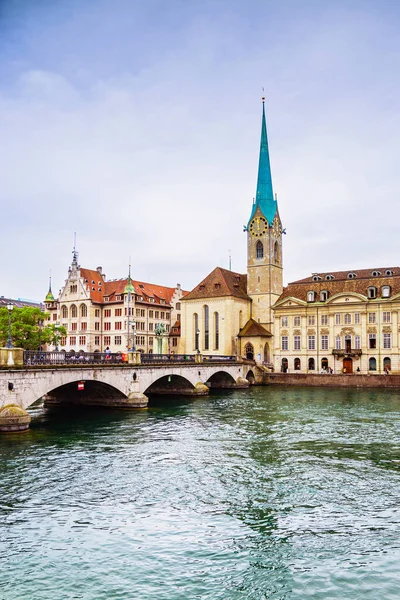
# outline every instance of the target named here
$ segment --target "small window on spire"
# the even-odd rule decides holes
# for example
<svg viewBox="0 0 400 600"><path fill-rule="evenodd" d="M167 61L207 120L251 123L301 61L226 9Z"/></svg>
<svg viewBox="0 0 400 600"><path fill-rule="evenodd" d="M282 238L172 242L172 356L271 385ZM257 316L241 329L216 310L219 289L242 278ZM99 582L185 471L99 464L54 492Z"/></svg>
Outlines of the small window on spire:
<svg viewBox="0 0 400 600"><path fill-rule="evenodd" d="M264 252L263 245L261 241L257 241L256 248L256 258L258 259L262 259L264 256Z"/></svg>

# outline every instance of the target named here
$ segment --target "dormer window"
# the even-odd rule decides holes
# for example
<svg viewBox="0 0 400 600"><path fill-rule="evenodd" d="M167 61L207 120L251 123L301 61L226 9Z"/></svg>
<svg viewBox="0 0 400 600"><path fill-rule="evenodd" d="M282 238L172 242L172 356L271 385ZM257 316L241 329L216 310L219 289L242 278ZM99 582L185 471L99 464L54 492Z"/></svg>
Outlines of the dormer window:
<svg viewBox="0 0 400 600"><path fill-rule="evenodd" d="M119 295L117 296L116 297L116 301L121 301L121 299L122 299L120 295Z"/></svg>
<svg viewBox="0 0 400 600"><path fill-rule="evenodd" d="M315 274L312 277L312 281L317 282L317 281L321 281L322 279L323 278L319 275Z"/></svg>
<svg viewBox="0 0 400 600"><path fill-rule="evenodd" d="M389 286L382 286L382 297L386 298L389 297L390 297L391 291L391 287Z"/></svg>
<svg viewBox="0 0 400 600"><path fill-rule="evenodd" d="M393 271L389 269L388 268L385 272L385 275L388 276L393 276Z"/></svg>
<svg viewBox="0 0 400 600"><path fill-rule="evenodd" d="M321 302L325 302L328 298L328 292L325 290L324 290L320 292L320 300Z"/></svg>
<svg viewBox="0 0 400 600"><path fill-rule="evenodd" d="M102 291L101 288L98 288L98 292L101 292Z"/></svg>
<svg viewBox="0 0 400 600"><path fill-rule="evenodd" d="M348 272L348 276L347 274L348 279L352 279L356 278L357 274L354 272L350 272L349 274Z"/></svg>
<svg viewBox="0 0 400 600"><path fill-rule="evenodd" d="M93 284L91 285L95 285L95 281L93 279L91 283Z"/></svg>
<svg viewBox="0 0 400 600"><path fill-rule="evenodd" d="M109 297L104 297L104 301L107 302L109 302Z"/></svg>
<svg viewBox="0 0 400 600"><path fill-rule="evenodd" d="M331 274L329 274L325 276L325 278L328 282L329 281L334 279L334 276Z"/></svg>
<svg viewBox="0 0 400 600"><path fill-rule="evenodd" d="M215 283L214 286L215 289L220 289L221 286L220 283Z"/></svg>
<svg viewBox="0 0 400 600"><path fill-rule="evenodd" d="M370 286L368 289L368 298L371 299L375 299L377 296L377 288L373 286Z"/></svg>
<svg viewBox="0 0 400 600"><path fill-rule="evenodd" d="M310 302L314 302L315 300L315 292L313 291L309 291L307 294L307 301Z"/></svg>
<svg viewBox="0 0 400 600"><path fill-rule="evenodd" d="M372 276L375 277L377 277L381 275L381 273L380 272L375 270L375 271L372 272Z"/></svg>

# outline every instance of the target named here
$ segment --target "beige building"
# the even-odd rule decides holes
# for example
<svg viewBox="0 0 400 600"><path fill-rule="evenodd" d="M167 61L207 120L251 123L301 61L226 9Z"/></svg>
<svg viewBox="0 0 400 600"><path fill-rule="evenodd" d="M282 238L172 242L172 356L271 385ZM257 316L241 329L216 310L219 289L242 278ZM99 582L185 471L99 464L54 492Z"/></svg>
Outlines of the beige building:
<svg viewBox="0 0 400 600"><path fill-rule="evenodd" d="M67 329L67 335L59 338L60 350L80 352L103 352L108 348L113 352L124 352L134 347L142 353L177 352L180 348L180 337L181 301L183 292L179 284L173 288L132 280L131 278L107 280L100 266L95 270L83 268L78 265L76 252L63 287L56 301L53 296L50 289L45 300L46 309L50 316L49 320L56 322ZM156 335L156 326L161 324L165 332L163 336Z"/></svg>

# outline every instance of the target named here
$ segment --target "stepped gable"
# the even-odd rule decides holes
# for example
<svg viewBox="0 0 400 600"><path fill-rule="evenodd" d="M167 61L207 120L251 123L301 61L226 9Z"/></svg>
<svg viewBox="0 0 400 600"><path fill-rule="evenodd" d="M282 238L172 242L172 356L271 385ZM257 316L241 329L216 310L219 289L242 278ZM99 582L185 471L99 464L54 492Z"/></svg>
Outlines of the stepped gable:
<svg viewBox="0 0 400 600"><path fill-rule="evenodd" d="M272 334L258 322L251 318L240 331L238 335L240 337L272 337Z"/></svg>
<svg viewBox="0 0 400 600"><path fill-rule="evenodd" d="M245 299L246 300L251 300L247 294L247 276L243 274L239 274L229 270L217 267L202 281L190 292L183 297L182 300L189 300L205 298L221 297L232 296Z"/></svg>
<svg viewBox="0 0 400 600"><path fill-rule="evenodd" d="M353 270L325 272L326 273L315 273L306 278L289 283L283 290L278 302L289 297L293 297L307 302L307 292L314 291L318 293L327 290L329 297L339 293L355 293L368 296L368 287L373 286L379 288L385 285L391 286L391 296L400 293L400 267L385 267L383 268L376 268Z"/></svg>

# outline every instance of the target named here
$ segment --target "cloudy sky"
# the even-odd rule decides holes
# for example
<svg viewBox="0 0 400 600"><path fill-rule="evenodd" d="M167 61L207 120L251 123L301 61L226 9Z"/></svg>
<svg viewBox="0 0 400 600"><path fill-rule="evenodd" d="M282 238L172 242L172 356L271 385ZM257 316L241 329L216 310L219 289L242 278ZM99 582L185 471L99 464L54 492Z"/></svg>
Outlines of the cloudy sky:
<svg viewBox="0 0 400 600"><path fill-rule="evenodd" d="M1 236L0 295L42 299L47 290L48 274L52 271L54 293L62 286L70 262L75 230L80 264L90 269L101 265L109 278L125 277L130 255L134 278L172 286L178 282L189 290L217 265L227 267L230 250L233 270L246 270L246 235L241 231L249 216L256 185L260 130L262 86L265 90L273 182L287 235L284 240L285 283L318 271L399 265L400 189L400 8L397 0L135 0L0 0L0 174Z"/></svg>

